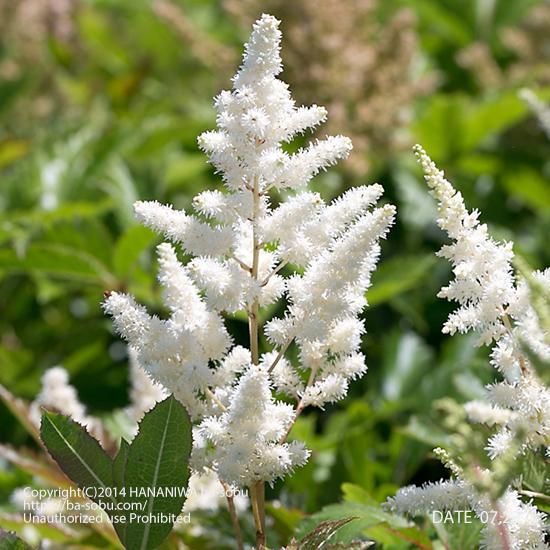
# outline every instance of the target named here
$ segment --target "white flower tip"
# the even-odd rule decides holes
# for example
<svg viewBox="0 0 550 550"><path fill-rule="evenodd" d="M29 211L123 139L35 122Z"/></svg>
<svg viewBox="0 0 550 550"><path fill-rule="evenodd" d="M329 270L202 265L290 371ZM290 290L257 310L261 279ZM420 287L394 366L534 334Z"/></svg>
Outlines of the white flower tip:
<svg viewBox="0 0 550 550"><path fill-rule="evenodd" d="M375 196L378 198L383 195L384 191L384 189L382 185L377 182L372 184L368 186Z"/></svg>
<svg viewBox="0 0 550 550"><path fill-rule="evenodd" d="M387 220L389 225L393 224L395 219L396 213L396 209L395 205L391 204L387 204L382 207L382 211L383 217Z"/></svg>
<svg viewBox="0 0 550 550"><path fill-rule="evenodd" d="M254 23L254 31L259 31L266 32L271 31L278 30L280 24L280 20L273 16L269 14L263 13L258 20Z"/></svg>
<svg viewBox="0 0 550 550"><path fill-rule="evenodd" d="M133 209L135 214L139 217L147 207L147 201L135 201L133 205Z"/></svg>
<svg viewBox="0 0 550 550"><path fill-rule="evenodd" d="M102 308L106 313L111 314L115 311L119 310L122 302L126 302L126 295L113 291L109 291L104 294L104 300L102 303Z"/></svg>
<svg viewBox="0 0 550 550"><path fill-rule="evenodd" d="M167 206L162 205L157 201L136 201L133 205L134 214L137 220L145 224L147 224L156 213Z"/></svg>
<svg viewBox="0 0 550 550"><path fill-rule="evenodd" d="M69 378L67 371L63 367L59 366L55 366L50 368L45 371L41 378L43 386L62 386L68 384Z"/></svg>
<svg viewBox="0 0 550 550"><path fill-rule="evenodd" d="M328 116L328 112L326 108L324 106L320 106L314 103L311 107L312 110L314 110L319 119L319 123L325 122Z"/></svg>
<svg viewBox="0 0 550 550"><path fill-rule="evenodd" d="M521 88L518 93L518 96L523 100L528 103L539 100L538 99L537 97L531 89L527 88Z"/></svg>
<svg viewBox="0 0 550 550"><path fill-rule="evenodd" d="M435 165L432 160L424 149L420 144L415 144L413 147L413 151L424 171L427 173L435 168Z"/></svg>
<svg viewBox="0 0 550 550"><path fill-rule="evenodd" d="M426 152L420 144L415 144L412 148L413 151L417 157L419 157L424 155L428 156Z"/></svg>
<svg viewBox="0 0 550 550"><path fill-rule="evenodd" d="M273 16L264 13L254 24L252 33L249 41L245 46L245 51L244 64L241 68L241 71L234 77L234 81L240 88L239 82L247 71L247 67L261 66L266 73L273 75L279 73L281 69L279 52L282 35L279 29L280 21ZM240 82L241 85L246 82Z"/></svg>
<svg viewBox="0 0 550 550"><path fill-rule="evenodd" d="M338 145L342 153L343 158L347 157L353 149L353 145L352 141L349 137L341 135L336 135L338 136L334 136L334 140L338 140Z"/></svg>
<svg viewBox="0 0 550 550"><path fill-rule="evenodd" d="M447 190L455 191L445 179L444 172L438 169L436 164L422 147L421 145L417 144L413 146L413 151L417 158L424 172L424 176L427 184L434 192L436 197L440 200L442 199L441 194Z"/></svg>

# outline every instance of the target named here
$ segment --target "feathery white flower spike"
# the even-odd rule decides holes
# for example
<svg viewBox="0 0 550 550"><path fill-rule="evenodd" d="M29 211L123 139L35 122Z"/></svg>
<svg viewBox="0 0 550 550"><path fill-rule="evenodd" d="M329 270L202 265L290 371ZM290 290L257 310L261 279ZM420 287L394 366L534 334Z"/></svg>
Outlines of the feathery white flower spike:
<svg viewBox="0 0 550 550"><path fill-rule="evenodd" d="M438 296L460 303L458 310L451 314L443 329L447 333L474 331L479 334L479 343L493 345L490 364L504 376L504 381L487 386L486 401L474 401L466 404L466 413L471 421L496 427L497 431L489 438L486 449L489 457L493 460L508 450L517 436L521 436L522 445L520 452L545 452L550 441L550 392L537 377L524 350L525 345L542 360L550 360L548 339L530 302L530 291L525 281L517 282L512 267L512 245L495 242L488 234L487 226L479 223L477 211L468 212L461 194L452 187L421 147L417 145L414 150L424 170L426 181L438 203L439 215L438 223L454 243L443 247L439 254L451 262L455 278ZM510 488L492 505L486 496L479 494L470 483L462 479L459 471L453 473L458 479L399 490L395 497L388 499L387 506L392 510L413 515L441 510L473 510L480 518L498 512L500 517L496 522L485 522L482 532L483 548L495 550L502 548L502 533L504 528L511 550L549 549L544 541L545 517L533 504L522 502L518 493ZM539 284L550 289L550 269L532 274Z"/></svg>
<svg viewBox="0 0 550 550"><path fill-rule="evenodd" d="M378 185L354 188L329 205L305 187L312 177L349 155L352 148L349 138L334 136L313 142L291 155L282 148L286 141L324 122L328 113L321 106L296 107L287 85L276 77L281 71L279 21L265 14L255 24L231 91L222 91L215 100L218 129L201 134L197 142L223 180L225 189L203 191L192 200L196 216L153 201L135 203L135 214L141 222L159 232L193 258L182 265L172 244L159 245L159 278L168 315L167 320L152 316L130 296L113 292L105 301L104 310L113 316L115 327L136 352L138 362L153 379L175 395L187 408L195 424L192 464L197 475L206 469L215 471L223 482L236 487L283 477L307 461L309 453L300 442L285 442L298 413L307 405L318 406L344 398L350 381L366 373L365 359L359 349L364 327L358 316L366 305L364 296L380 252L379 242L394 221L394 206L374 207L384 190ZM262 354L258 353L259 310L284 296L290 305L283 318L273 318L263 328L274 349ZM233 344L222 315L246 311L250 326L250 349ZM294 364L284 354L294 340L299 348L300 363ZM294 407L274 398L278 392L297 402ZM288 277L282 276L285 265L289 271L301 270ZM285 200L273 207L273 195Z"/></svg>
<svg viewBox="0 0 550 550"><path fill-rule="evenodd" d="M503 319L507 307L514 299L515 289L511 263L513 256L511 243L498 243L489 236L487 226L478 222L478 211L468 212L460 192L455 190L419 145L414 149L424 171L426 181L438 203L439 215L438 224L447 234L453 240L452 244L444 246L438 254L451 262L455 279L446 287L441 290L438 296L460 304L458 310L449 316L443 331L450 334L475 330L480 336L479 341L483 344L488 344L504 335L506 331Z"/></svg>
<svg viewBox="0 0 550 550"><path fill-rule="evenodd" d="M487 550L503 550L502 528L506 529L508 546L512 550L546 550L550 547L544 542L545 534L545 514L541 513L531 504L522 502L517 492L509 489L498 500L495 507L486 497L477 493L471 485L461 480L443 480L436 483L428 483L421 487L410 486L399 490L396 496L388 499L385 506L393 512L408 514L413 516L424 514L432 515L439 512L472 510L483 523L481 547Z"/></svg>
<svg viewBox="0 0 550 550"><path fill-rule="evenodd" d="M491 363L506 380L489 387L486 394L490 405L484 406L476 402L467 405L467 412L471 420L499 426L500 430L490 439L488 449L491 457L497 456L503 452L513 435L519 431L526 433L525 446L534 450L548 445L550 434L550 393L537 377L522 346L526 346L542 360L550 361L550 346L536 314L530 304L530 290L524 281L517 282L511 264L513 258L512 243L500 244L489 236L487 226L478 222L478 212L468 212L460 193L453 188L420 146L415 146L415 152L424 170L427 183L438 202L439 214L438 224L454 242L444 246L439 254L451 262L455 278L438 296L459 302L459 309L451 314L443 330L452 334L456 331L465 332L471 330L478 332L481 343L492 344ZM550 289L550 269L532 274L540 285Z"/></svg>

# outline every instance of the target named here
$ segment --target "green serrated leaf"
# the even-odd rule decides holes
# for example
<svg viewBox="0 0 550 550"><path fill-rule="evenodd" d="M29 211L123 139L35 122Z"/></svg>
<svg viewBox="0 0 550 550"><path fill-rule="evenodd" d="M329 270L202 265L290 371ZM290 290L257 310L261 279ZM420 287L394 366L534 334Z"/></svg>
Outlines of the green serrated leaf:
<svg viewBox="0 0 550 550"><path fill-rule="evenodd" d="M522 466L521 468L523 483L526 488L532 491L543 493L548 491L550 475L550 461L535 453L530 452L521 458Z"/></svg>
<svg viewBox="0 0 550 550"><path fill-rule="evenodd" d="M113 475L113 479L115 486L120 487L124 487L124 476L127 462L128 452L130 445L125 439L121 439L119 451L113 461L112 468Z"/></svg>
<svg viewBox="0 0 550 550"><path fill-rule="evenodd" d="M324 521L319 524L309 533L298 542L298 548L301 550L319 550L334 536L337 531L345 525L353 521L358 518L352 517L335 520L330 520Z"/></svg>
<svg viewBox="0 0 550 550"><path fill-rule="evenodd" d="M343 494L344 500L347 502L351 502L360 504L375 505L377 504L372 497L364 488L354 484L350 483L343 483L341 487Z"/></svg>
<svg viewBox="0 0 550 550"><path fill-rule="evenodd" d="M161 514L178 516L186 499L183 490L187 485L189 474L188 465L192 442L192 431L191 422L185 408L171 395L158 404L144 416L140 424L138 433L127 450L127 458L124 476L124 486L138 491L143 490L144 494L128 495L131 502L140 504L141 511L137 511L134 520L127 524L123 542L128 549L145 550L157 547L171 531L173 522L169 520L156 523L148 520L148 516L159 519ZM163 491L176 489L174 496L162 495Z"/></svg>
<svg viewBox="0 0 550 550"><path fill-rule="evenodd" d="M477 519L473 519L470 523L460 522L462 523L435 523L433 524L440 538L444 543L446 548L450 550L463 550L466 548L479 548L480 534L483 525Z"/></svg>
<svg viewBox="0 0 550 550"><path fill-rule="evenodd" d="M83 427L69 418L63 415L47 411L43 413L40 432L42 440L46 446L49 453L67 475L82 489L88 489L86 495L99 504L103 505L114 500L104 495L111 494L109 489L113 487L112 461L94 438L89 435Z"/></svg>
<svg viewBox="0 0 550 550"><path fill-rule="evenodd" d="M385 511L378 504L364 504L353 502L345 502L337 504L329 505L302 521L297 530L297 536L303 536L313 530L313 528L323 522L337 520L354 517L354 521L341 525L333 537L333 543L349 543L361 538L368 528L384 523L398 529L402 528L406 528L410 526L408 521L398 516Z"/></svg>
<svg viewBox="0 0 550 550"><path fill-rule="evenodd" d="M384 548L401 548L405 549L414 548L419 548L422 550L432 550L433 546L431 541L427 535L416 527L397 529L392 527L384 523L377 526L370 528L366 532L372 539L383 545Z"/></svg>

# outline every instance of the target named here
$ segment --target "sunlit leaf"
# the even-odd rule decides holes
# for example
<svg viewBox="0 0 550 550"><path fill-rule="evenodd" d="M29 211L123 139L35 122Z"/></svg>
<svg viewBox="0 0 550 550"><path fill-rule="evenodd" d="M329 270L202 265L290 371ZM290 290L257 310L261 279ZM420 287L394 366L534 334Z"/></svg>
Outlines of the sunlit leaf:
<svg viewBox="0 0 550 550"><path fill-rule="evenodd" d="M187 486L189 473L188 464L192 444L191 423L184 407L171 395L146 414L140 423L138 433L127 450L125 445L121 446L123 456L114 463L119 465L114 469L120 477L120 470L124 469L124 486L133 488L138 492L137 496L128 495L128 501L142 504L135 521L126 525L123 543L129 548L139 548L143 550L157 547L171 531L173 525L171 521L155 523L142 520L150 514L180 514L186 496L181 490ZM175 496L162 496L161 489L181 489ZM126 461L125 469L120 464L125 455ZM143 494L138 493L143 489Z"/></svg>

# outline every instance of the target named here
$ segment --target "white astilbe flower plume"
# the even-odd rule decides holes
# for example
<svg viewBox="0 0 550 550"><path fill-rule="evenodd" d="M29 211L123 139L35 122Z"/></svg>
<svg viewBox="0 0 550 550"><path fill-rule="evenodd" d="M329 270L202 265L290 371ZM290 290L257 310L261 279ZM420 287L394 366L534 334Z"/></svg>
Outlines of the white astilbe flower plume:
<svg viewBox="0 0 550 550"><path fill-rule="evenodd" d="M134 207L139 220L163 235L192 259L183 265L171 243L158 246L160 283L168 316L165 320L151 315L129 295L112 292L104 303L105 311L113 316L116 329L136 351L137 360L150 376L185 405L195 423L192 462L195 473L214 470L223 482L236 488L264 481L271 482L305 463L309 453L301 443L285 441L298 413L307 405L319 406L344 398L349 382L365 373L366 367L360 348L364 328L359 316L366 304L364 296L380 253L379 242L387 233L395 214L393 206L374 207L384 190L378 185L354 188L330 204L305 187L313 176L348 156L352 148L350 140L340 135L317 140L290 155L282 146L296 136L314 128L326 119L326 110L320 106L296 107L287 85L276 77L281 71L279 21L265 14L255 24L232 90L221 92L215 100L218 129L201 134L199 145L223 180L225 189L203 191L193 199L194 215L154 202L137 202ZM250 348L235 345L224 324L224 315L244 311L249 318ZM261 309L274 303L283 297L290 306L284 315L272 319L262 327ZM257 344L262 328L273 348L261 354ZM285 355L292 342L299 346L299 361L294 363ZM275 399L281 393L295 405Z"/></svg>
<svg viewBox="0 0 550 550"><path fill-rule="evenodd" d="M550 362L550 347L548 337L530 303L530 289L524 281L517 282L511 263L513 259L512 243L497 243L488 234L487 226L478 222L478 212L467 212L461 193L456 191L423 150L417 145L415 151L424 170L426 181L438 203L439 215L438 224L452 240L452 244L444 246L439 254L451 262L455 279L440 292L439 296L459 302L459 309L451 314L443 332L464 332L472 330L479 334L481 343L492 344L491 365L501 373L505 380L487 388L488 405L475 402L468 404L466 409L472 421L499 426L499 430L488 443L489 456L498 456L506 450L514 434L524 431L524 447L534 450L548 445L550 436L550 393L537 377L522 346L526 346L541 360ZM541 287L550 289L550 268L532 274Z"/></svg>
<svg viewBox="0 0 550 550"><path fill-rule="evenodd" d="M443 332L449 333L475 331L479 336L479 343L492 345L491 364L505 380L487 386L486 401L472 401L465 406L469 420L497 428L485 446L488 455L492 460L514 448L514 441L520 441L520 452L543 453L550 443L550 392L536 375L525 348L544 362L550 360L549 340L531 304L530 287L523 281L517 281L512 266L513 255L511 243L502 244L489 237L487 226L478 222L478 212L467 212L461 193L456 191L419 145L414 149L424 170L426 181L438 203L439 216L438 223L453 242L443 247L439 254L451 262L455 278L438 296L458 302L459 306L444 325ZM533 504L521 501L518 493L510 488L495 502L478 493L470 482L462 479L459 471L454 473L459 479L427 485L421 488L409 487L400 490L387 504L390 509L411 514L428 513L438 510L462 510L469 507L480 517L483 512L499 512L496 521L484 522L482 544L484 548L497 550L503 548L503 535L507 538L509 548L520 550L549 548L544 541L545 517ZM550 289L550 269L531 274L541 288Z"/></svg>
<svg viewBox="0 0 550 550"><path fill-rule="evenodd" d="M481 547L487 550L503 550L503 532L506 532L506 539L509 550L544 550L550 547L544 542L545 524L545 514L541 513L531 504L522 502L517 491L508 490L492 505L486 496L480 494L467 482L460 480L443 480L436 483L428 483L421 487L410 486L399 490L395 497L389 498L385 506L393 512L403 513L411 515L432 514L436 512L472 510L482 522Z"/></svg>
<svg viewBox="0 0 550 550"><path fill-rule="evenodd" d="M446 287L441 290L438 296L460 304L458 310L450 315L442 331L451 334L475 330L479 335L481 343L488 344L500 338L507 331L502 318L506 308L514 298L515 289L511 263L513 256L511 243L502 244L495 241L489 236L487 226L478 222L479 211L467 212L461 193L455 190L421 148L416 146L415 151L425 172L425 179L438 203L439 215L438 224L448 235L453 242L449 245L443 246L438 254L451 262L455 279Z"/></svg>

